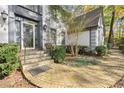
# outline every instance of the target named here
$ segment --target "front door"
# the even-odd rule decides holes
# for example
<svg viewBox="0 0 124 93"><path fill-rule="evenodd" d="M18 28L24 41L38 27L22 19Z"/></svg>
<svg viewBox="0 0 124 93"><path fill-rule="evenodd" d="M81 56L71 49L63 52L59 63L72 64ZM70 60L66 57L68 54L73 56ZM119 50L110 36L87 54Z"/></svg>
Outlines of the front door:
<svg viewBox="0 0 124 93"><path fill-rule="evenodd" d="M22 29L21 33L22 39L21 43L22 49L26 48L27 49L35 49L35 25L30 23L24 22L22 24Z"/></svg>

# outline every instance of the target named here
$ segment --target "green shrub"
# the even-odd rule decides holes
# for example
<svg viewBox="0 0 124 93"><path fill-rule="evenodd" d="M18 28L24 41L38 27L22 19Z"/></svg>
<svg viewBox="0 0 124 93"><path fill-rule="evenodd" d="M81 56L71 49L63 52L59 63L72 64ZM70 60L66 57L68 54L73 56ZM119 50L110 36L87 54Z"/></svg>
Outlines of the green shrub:
<svg viewBox="0 0 124 93"><path fill-rule="evenodd" d="M45 45L47 53L51 56L52 56L52 49L53 47L51 43L46 43Z"/></svg>
<svg viewBox="0 0 124 93"><path fill-rule="evenodd" d="M107 46L108 49L111 49L112 47L112 43L108 43Z"/></svg>
<svg viewBox="0 0 124 93"><path fill-rule="evenodd" d="M85 48L85 54L90 55L92 54L92 51L90 47L86 47L88 48Z"/></svg>
<svg viewBox="0 0 124 93"><path fill-rule="evenodd" d="M123 50L124 48L124 44L120 44L119 47L120 50Z"/></svg>
<svg viewBox="0 0 124 93"><path fill-rule="evenodd" d="M66 48L66 53L71 53L72 49L71 51L72 46L75 53L76 46L74 45L67 45Z"/></svg>
<svg viewBox="0 0 124 93"><path fill-rule="evenodd" d="M72 46L68 45L66 47L66 53L71 53L71 47Z"/></svg>
<svg viewBox="0 0 124 93"><path fill-rule="evenodd" d="M120 40L120 44L124 44L124 38L123 36Z"/></svg>
<svg viewBox="0 0 124 93"><path fill-rule="evenodd" d="M55 46L52 51L52 56L54 60L54 62L58 63L62 63L64 61L65 55L65 47L63 46Z"/></svg>
<svg viewBox="0 0 124 93"><path fill-rule="evenodd" d="M79 54L82 54L87 53L88 46L79 46Z"/></svg>
<svg viewBox="0 0 124 93"><path fill-rule="evenodd" d="M0 47L2 47L8 45L7 43L0 43Z"/></svg>
<svg viewBox="0 0 124 93"><path fill-rule="evenodd" d="M107 51L107 47L105 46L98 46L94 49L96 50L98 56L102 56L106 55Z"/></svg>
<svg viewBox="0 0 124 93"><path fill-rule="evenodd" d="M1 45L0 50L0 76L4 77L5 76L9 75L11 71L17 68L18 66L19 68L18 55L18 49L16 44L4 44L6 45Z"/></svg>
<svg viewBox="0 0 124 93"><path fill-rule="evenodd" d="M124 49L122 49L122 53L124 54Z"/></svg>
<svg viewBox="0 0 124 93"><path fill-rule="evenodd" d="M80 46L79 50L79 54L91 55L94 54L94 53L89 46Z"/></svg>
<svg viewBox="0 0 124 93"><path fill-rule="evenodd" d="M45 45L46 49L51 49L52 45L51 43L46 43Z"/></svg>

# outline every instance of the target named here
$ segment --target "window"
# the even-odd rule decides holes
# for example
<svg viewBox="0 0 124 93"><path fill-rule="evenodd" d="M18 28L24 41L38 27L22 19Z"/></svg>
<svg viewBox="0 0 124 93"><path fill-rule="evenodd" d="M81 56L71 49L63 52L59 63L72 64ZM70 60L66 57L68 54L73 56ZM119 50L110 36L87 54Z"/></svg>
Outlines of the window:
<svg viewBox="0 0 124 93"><path fill-rule="evenodd" d="M61 32L61 38L62 36L61 44L65 44L65 32Z"/></svg>
<svg viewBox="0 0 124 93"><path fill-rule="evenodd" d="M38 31L38 25L36 23L35 28L35 47L38 47L38 37L39 39L38 34L39 34Z"/></svg>
<svg viewBox="0 0 124 93"><path fill-rule="evenodd" d="M21 25L20 21L15 20L17 21L15 21L16 27L16 39L15 37L16 41L15 41L19 46L21 42Z"/></svg>
<svg viewBox="0 0 124 93"><path fill-rule="evenodd" d="M51 42L54 46L56 43L56 29L51 29L51 34L50 32L51 38Z"/></svg>

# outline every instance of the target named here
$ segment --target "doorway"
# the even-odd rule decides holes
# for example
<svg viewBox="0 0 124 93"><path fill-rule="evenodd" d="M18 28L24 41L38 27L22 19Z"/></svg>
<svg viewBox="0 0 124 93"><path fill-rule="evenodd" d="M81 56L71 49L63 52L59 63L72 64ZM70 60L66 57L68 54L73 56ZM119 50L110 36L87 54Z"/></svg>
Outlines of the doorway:
<svg viewBox="0 0 124 93"><path fill-rule="evenodd" d="M35 24L34 24L27 22L23 22L22 24L21 37L22 37L21 42L21 46L23 50L25 48L30 49L35 49Z"/></svg>

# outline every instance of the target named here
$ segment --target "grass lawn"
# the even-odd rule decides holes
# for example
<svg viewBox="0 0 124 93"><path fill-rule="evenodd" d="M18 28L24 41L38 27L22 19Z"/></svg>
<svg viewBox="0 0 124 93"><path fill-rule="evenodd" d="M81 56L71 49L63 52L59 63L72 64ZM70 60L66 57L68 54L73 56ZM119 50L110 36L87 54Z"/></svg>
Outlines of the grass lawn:
<svg viewBox="0 0 124 93"><path fill-rule="evenodd" d="M92 65L96 65L102 62L94 58L84 57L75 57L77 58L67 59L65 60L64 63L66 65L79 67L82 66Z"/></svg>

